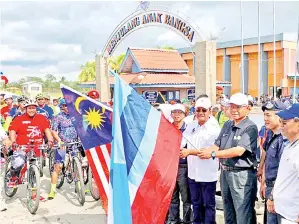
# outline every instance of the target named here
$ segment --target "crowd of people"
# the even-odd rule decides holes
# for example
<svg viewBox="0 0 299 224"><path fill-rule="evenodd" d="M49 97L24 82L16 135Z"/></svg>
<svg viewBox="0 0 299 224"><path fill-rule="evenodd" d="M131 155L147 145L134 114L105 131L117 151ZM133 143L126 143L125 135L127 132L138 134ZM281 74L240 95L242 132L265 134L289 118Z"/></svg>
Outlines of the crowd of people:
<svg viewBox="0 0 299 224"><path fill-rule="evenodd" d="M64 98L53 99L50 103L50 96L42 94L38 94L34 100L22 95L17 98L17 105L14 104L12 95L7 94L1 97L5 103L2 103L1 113L3 120L0 126L0 141L4 146L0 158L0 165L3 166L9 154L13 153L10 171L9 180L4 182L3 177L3 168L0 177L0 193L3 189L5 183L8 188L16 188L19 182L20 172L25 163L25 155L27 151L20 150L21 146L28 145L35 145L48 144L49 149L53 148L55 142L59 146L68 143L78 142L78 136L68 111ZM54 199L56 191L56 186L59 173L65 160L66 150L64 147L57 147L55 150L55 158L53 170L51 174L51 185L48 199ZM95 90L91 90L87 95L95 100L99 100L99 93ZM0 194L0 211L6 211L7 207L1 193ZM83 157L82 165L88 162L83 149L80 150ZM35 155L39 158L40 152L37 146L35 149ZM38 200L45 201L46 199L42 197L38 199L34 198L36 195L32 193L33 200Z"/></svg>
<svg viewBox="0 0 299 224"><path fill-rule="evenodd" d="M224 95L220 95L215 106L207 95L200 95L197 99L189 101L177 101L168 103L169 115L165 109L165 105L153 104L157 110L162 111L167 119L178 129L182 132L183 137L181 147L176 184L165 223L170 224L186 223L201 224L216 224L216 185L219 180L223 202L225 223L232 224L252 224L257 223L255 204L258 190L265 203L264 223L272 224L279 223L299 223L299 104L294 102L289 105L280 99L276 101L269 99L265 100L261 108L264 114L265 125L259 130L254 122L248 116L255 103L253 98L241 93L236 93L229 98ZM60 145L77 141L78 137L70 118L64 98L54 99L51 103L48 95L38 94L35 100L29 99L25 96L17 97L17 105L13 105L13 98L9 95L2 96L5 104L1 109L3 119L0 131L0 139L5 148L2 156L7 157L8 149L12 148L14 154L13 158L24 158L23 152L18 150L21 145L32 144L41 144L45 142L51 147L56 143ZM51 185L48 199L55 199L57 178L65 158L65 149L59 147L55 154L55 163L51 178ZM21 159L12 162L12 174L7 187L17 187L19 172L25 161ZM92 98L98 101L100 95L94 90L87 94ZM0 212L7 209L3 199L0 194ZM181 200L183 204L183 216L180 218L180 204ZM1 178L0 185L5 182ZM45 200L41 197L35 200ZM260 189L257 188L260 181Z"/></svg>
<svg viewBox="0 0 299 224"><path fill-rule="evenodd" d="M205 223L216 223L216 185L219 180L223 202L224 214L224 222L230 224L252 224L257 223L255 204L258 192L265 201L264 224L285 223L299 223L299 103L289 105L280 99L276 101L269 99L264 101L261 108L264 114L265 125L259 130L254 122L248 116L254 105L253 97L240 93L232 94L229 100L226 96L221 95L218 100L220 106L212 104L207 95L201 95L189 105L184 102L171 102L170 117L161 105L153 105L159 110L163 111L165 115L183 134L177 180L168 214L165 223L169 224L186 223L200 224ZM183 216L180 218L180 196L183 204ZM258 180L261 184L258 190Z"/></svg>

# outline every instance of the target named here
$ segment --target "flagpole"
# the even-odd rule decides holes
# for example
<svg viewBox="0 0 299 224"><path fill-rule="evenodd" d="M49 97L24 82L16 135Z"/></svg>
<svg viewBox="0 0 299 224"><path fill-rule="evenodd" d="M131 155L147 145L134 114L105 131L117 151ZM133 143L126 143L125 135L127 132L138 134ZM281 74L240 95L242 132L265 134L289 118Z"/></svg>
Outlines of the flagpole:
<svg viewBox="0 0 299 224"><path fill-rule="evenodd" d="M299 16L298 19L298 26L297 41L296 55L295 64L295 69L294 82L293 97L293 102L295 102L296 98L296 85L297 73L299 73Z"/></svg>
<svg viewBox="0 0 299 224"><path fill-rule="evenodd" d="M244 84L245 86L244 73L244 68L243 64L244 58L244 51L243 34L243 7L242 0L240 2L241 21L241 71L242 87L242 91L243 95L245 92L245 88Z"/></svg>
<svg viewBox="0 0 299 224"><path fill-rule="evenodd" d="M260 39L260 1L258 1L258 100L260 100L261 92L261 70L260 72L261 67L260 62L261 64L261 54L260 50L261 52Z"/></svg>
<svg viewBox="0 0 299 224"><path fill-rule="evenodd" d="M273 0L273 53L274 71L273 69L274 77L274 100L276 100L276 91L277 93L276 87L277 83L276 85L276 48L275 31L275 0Z"/></svg>

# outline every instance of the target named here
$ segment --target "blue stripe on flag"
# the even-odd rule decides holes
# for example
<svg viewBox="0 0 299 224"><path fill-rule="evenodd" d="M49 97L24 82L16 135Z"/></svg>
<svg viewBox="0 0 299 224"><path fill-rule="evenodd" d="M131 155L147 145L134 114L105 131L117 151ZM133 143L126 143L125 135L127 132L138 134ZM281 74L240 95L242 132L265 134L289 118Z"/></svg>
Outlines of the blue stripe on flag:
<svg viewBox="0 0 299 224"><path fill-rule="evenodd" d="M129 150L125 150L125 155L127 167L127 173L128 175L133 164L140 145L145 133L148 119L151 123L153 121L147 118L152 107L148 102L135 91L132 89L131 93L128 97L127 103L121 116L121 124L123 136L123 143L126 149L131 149ZM137 110L134 108L142 108L142 110Z"/></svg>
<svg viewBox="0 0 299 224"><path fill-rule="evenodd" d="M112 131L114 138L112 142L112 150L110 172L110 181L112 188L112 200L109 206L113 211L108 212L108 216L113 214L113 219L108 218L108 220L113 220L114 223L132 224L132 216L131 209L129 192L127 171L122 134L122 128L120 118L124 108L127 102L127 97L131 92L131 88L129 88L122 82L118 76L115 76L114 102L113 121L113 127Z"/></svg>
<svg viewBox="0 0 299 224"><path fill-rule="evenodd" d="M151 159L155 149L158 132L160 121L161 113L160 113L154 108L152 106L150 111L149 111L147 123L144 132L145 134L140 144L139 149L132 166L128 177L129 181L138 188L143 178Z"/></svg>

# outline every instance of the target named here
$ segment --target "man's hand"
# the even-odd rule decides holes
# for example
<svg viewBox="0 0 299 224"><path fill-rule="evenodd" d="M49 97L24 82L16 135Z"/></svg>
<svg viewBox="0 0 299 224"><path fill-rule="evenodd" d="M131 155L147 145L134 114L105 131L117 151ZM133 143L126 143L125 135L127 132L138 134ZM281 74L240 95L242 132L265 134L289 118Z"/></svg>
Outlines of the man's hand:
<svg viewBox="0 0 299 224"><path fill-rule="evenodd" d="M263 171L263 167L261 166L259 166L257 173L258 181L261 182L262 180Z"/></svg>
<svg viewBox="0 0 299 224"><path fill-rule="evenodd" d="M204 149L200 149L198 154L197 155L202 159L209 159L213 156L211 156L212 150Z"/></svg>
<svg viewBox="0 0 299 224"><path fill-rule="evenodd" d="M181 149L180 154L180 158L185 158L189 155L189 151L186 149Z"/></svg>
<svg viewBox="0 0 299 224"><path fill-rule="evenodd" d="M274 201L272 201L268 199L267 202L267 209L269 212L275 214L273 213L277 213L275 212Z"/></svg>
<svg viewBox="0 0 299 224"><path fill-rule="evenodd" d="M265 193L266 187L264 183L261 183L260 190L260 197L263 199L265 199Z"/></svg>

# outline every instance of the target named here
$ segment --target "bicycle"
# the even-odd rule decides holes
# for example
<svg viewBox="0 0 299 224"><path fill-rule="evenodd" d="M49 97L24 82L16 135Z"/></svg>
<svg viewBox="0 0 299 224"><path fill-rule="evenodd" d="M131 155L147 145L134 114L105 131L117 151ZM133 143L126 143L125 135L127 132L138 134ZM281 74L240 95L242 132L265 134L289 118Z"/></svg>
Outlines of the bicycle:
<svg viewBox="0 0 299 224"><path fill-rule="evenodd" d="M66 147L66 156L65 161L63 164L62 170L58 176L58 180L57 183L56 188L59 189L63 186L65 178L68 184L71 184L74 180L75 184L75 191L77 194L79 203L84 206L85 201L84 184L83 175L82 162L81 164L82 158L82 156L78 148L82 146L80 142L74 142L72 143L66 143L62 145L62 147ZM50 152L49 159L49 163L50 173L52 173L54 168L55 153L55 149ZM59 146L54 146L57 147Z"/></svg>
<svg viewBox="0 0 299 224"><path fill-rule="evenodd" d="M5 194L9 197L13 197L16 193L18 189L18 185L25 184L23 183L27 182L27 208L31 214L35 214L37 210L39 205L40 193L40 166L41 168L40 160L35 154L34 150L38 148L41 152L49 147L46 145L31 145L22 145L18 147L18 152L25 151L25 158L24 156L25 163L17 175L16 179L12 180L11 167L12 157L16 157L21 155L17 155L14 151L13 155L8 157L5 168L4 184L4 188ZM10 187L8 186L10 182L15 182L16 186L14 187ZM27 177L24 176L27 174Z"/></svg>

